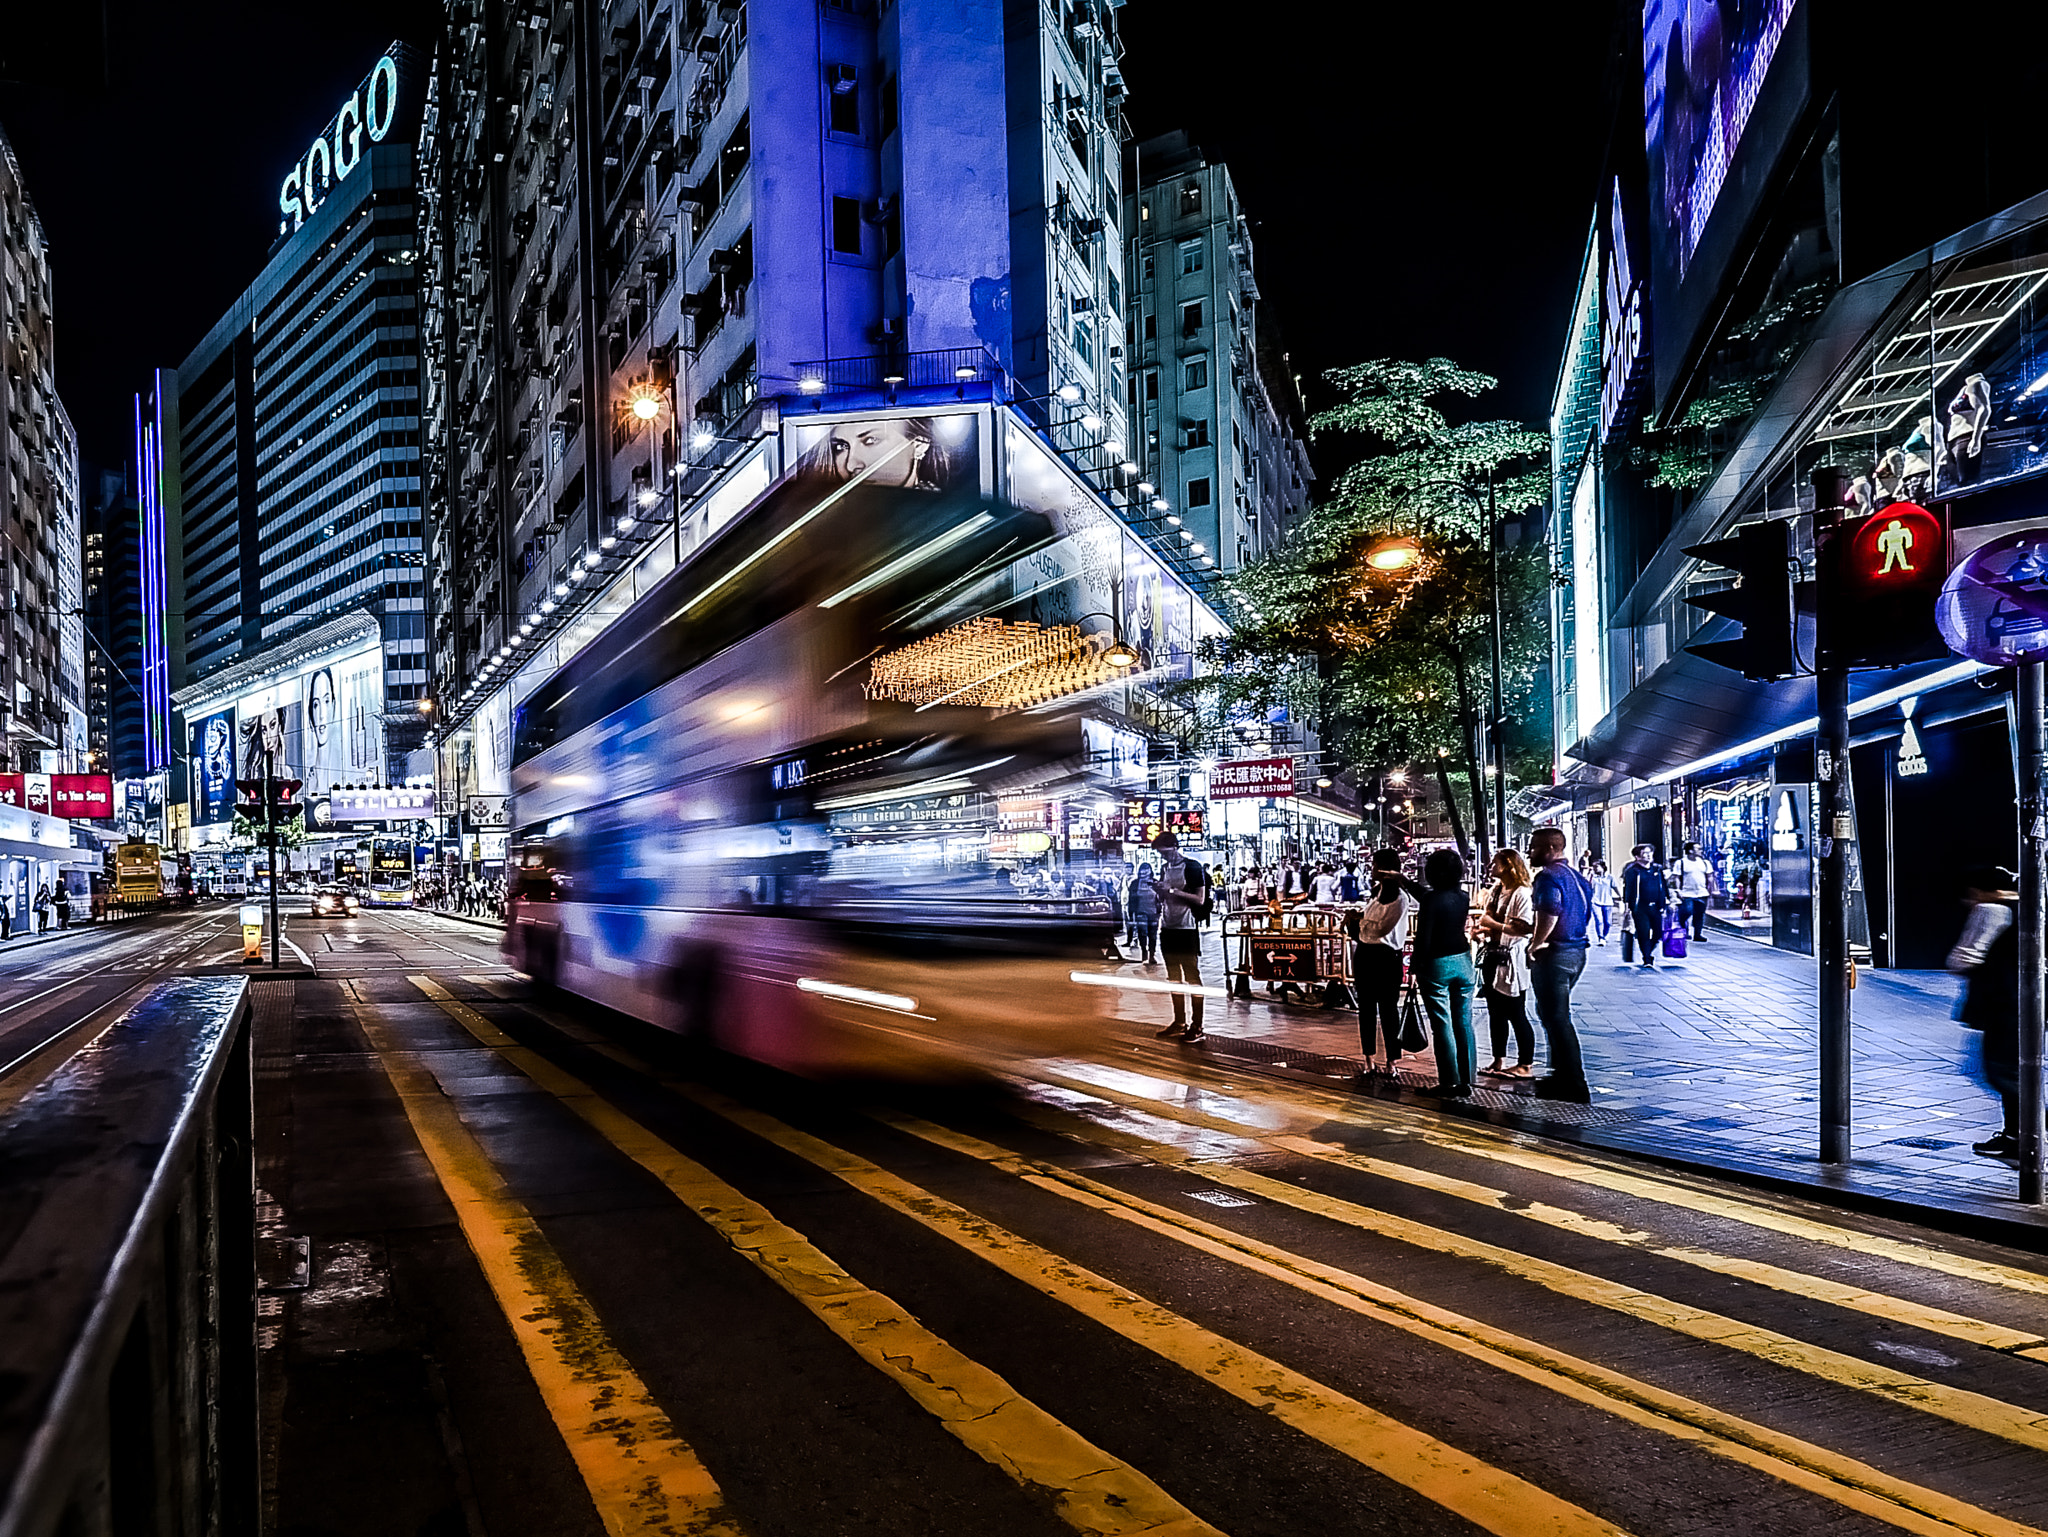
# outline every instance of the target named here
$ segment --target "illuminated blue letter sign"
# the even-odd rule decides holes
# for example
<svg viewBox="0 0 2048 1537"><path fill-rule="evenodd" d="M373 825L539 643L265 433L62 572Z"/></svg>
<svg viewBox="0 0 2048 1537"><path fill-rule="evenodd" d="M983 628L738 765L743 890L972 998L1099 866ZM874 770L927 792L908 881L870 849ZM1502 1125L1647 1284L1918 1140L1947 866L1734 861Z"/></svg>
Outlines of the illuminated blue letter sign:
<svg viewBox="0 0 2048 1537"><path fill-rule="evenodd" d="M353 171L363 158L365 137L372 143L381 142L391 131L398 117L400 77L395 53L387 52L359 88L344 102L330 125L311 143L299 162L289 171L280 188L281 234L300 228L334 188Z"/></svg>

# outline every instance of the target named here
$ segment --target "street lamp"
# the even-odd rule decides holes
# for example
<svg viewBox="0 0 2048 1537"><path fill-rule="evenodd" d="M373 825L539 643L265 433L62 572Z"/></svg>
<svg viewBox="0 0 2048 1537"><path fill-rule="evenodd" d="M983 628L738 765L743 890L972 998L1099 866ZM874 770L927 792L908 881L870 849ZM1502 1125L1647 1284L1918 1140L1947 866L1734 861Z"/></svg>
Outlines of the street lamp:
<svg viewBox="0 0 2048 1537"><path fill-rule="evenodd" d="M1404 537L1386 540L1374 546L1366 555L1366 563L1376 570L1392 572L1405 569L1417 563L1422 555L1416 540Z"/></svg>

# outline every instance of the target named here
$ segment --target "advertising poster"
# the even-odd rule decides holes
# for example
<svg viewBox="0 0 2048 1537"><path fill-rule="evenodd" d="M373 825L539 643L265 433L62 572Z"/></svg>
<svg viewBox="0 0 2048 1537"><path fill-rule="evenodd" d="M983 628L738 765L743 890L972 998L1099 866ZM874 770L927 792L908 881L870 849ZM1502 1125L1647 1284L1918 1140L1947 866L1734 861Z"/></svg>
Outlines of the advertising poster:
<svg viewBox="0 0 2048 1537"><path fill-rule="evenodd" d="M1645 131L1653 184L1682 281L1689 269L1708 222L1727 183L1730 168L1794 8L1795 0L1767 0L1737 7L1717 0L1647 0L1644 11Z"/></svg>
<svg viewBox="0 0 2048 1537"><path fill-rule="evenodd" d="M302 760L297 766L309 793L324 793L339 784L373 782L382 778L382 655L377 651L318 667L299 680L300 714L304 734Z"/></svg>
<svg viewBox="0 0 2048 1537"><path fill-rule="evenodd" d="M838 486L858 480L867 485L936 491L981 485L979 415L969 412L947 414L887 416L835 422L794 422L787 427L792 478Z"/></svg>
<svg viewBox="0 0 2048 1537"><path fill-rule="evenodd" d="M223 710L192 724L190 754L194 826L203 826L230 823L235 803L236 730L233 710Z"/></svg>
<svg viewBox="0 0 2048 1537"><path fill-rule="evenodd" d="M1079 623L1085 632L1110 631L1124 571L1121 527L1037 440L1015 422L1008 423L1007 442L1010 500L1022 508L1047 515L1062 538L1018 562L1011 575L1019 602L1009 611L1012 617L1047 626Z"/></svg>
<svg viewBox="0 0 2048 1537"><path fill-rule="evenodd" d="M280 777L299 777L303 762L301 749L302 727L301 704L296 699L283 703L273 703L240 710L240 778L259 778L269 771Z"/></svg>

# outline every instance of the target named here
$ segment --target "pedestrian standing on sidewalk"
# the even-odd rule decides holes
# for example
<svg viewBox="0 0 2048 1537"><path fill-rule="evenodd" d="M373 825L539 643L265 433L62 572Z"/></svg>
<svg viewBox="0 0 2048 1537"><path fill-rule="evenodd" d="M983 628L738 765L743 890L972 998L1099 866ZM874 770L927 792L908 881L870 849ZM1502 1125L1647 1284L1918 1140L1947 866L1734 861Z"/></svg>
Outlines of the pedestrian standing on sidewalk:
<svg viewBox="0 0 2048 1537"><path fill-rule="evenodd" d="M1357 903L1364 899L1365 893L1362 886L1356 862L1352 860L1346 859L1342 873L1339 878L1338 901L1348 904Z"/></svg>
<svg viewBox="0 0 2048 1537"><path fill-rule="evenodd" d="M1142 963L1149 966L1155 964L1158 943L1160 904L1150 865L1140 864L1128 884L1126 892L1126 908L1131 937L1139 949Z"/></svg>
<svg viewBox="0 0 2048 1537"><path fill-rule="evenodd" d="M1977 866L1966 877L1965 900L1970 909L1962 933L1947 959L1948 969L1965 975L1966 989L1955 1018L1967 1028L1979 1031L1982 1077L2002 1102L2003 1124L2000 1130L1971 1149L1981 1156L2015 1159L2019 1154L2018 1091L2018 946L2014 907L2018 900L2016 876L2001 866Z"/></svg>
<svg viewBox="0 0 2048 1537"><path fill-rule="evenodd" d="M1405 947L1416 903L1400 882L1400 855L1394 850L1380 850L1373 855L1374 886L1368 904L1354 915L1351 924L1353 976L1360 1014L1360 1044L1367 1063L1365 1077L1381 1073L1391 1077L1401 1055L1399 1009ZM1383 1060L1376 1060L1375 1019L1385 1048Z"/></svg>
<svg viewBox="0 0 2048 1537"><path fill-rule="evenodd" d="M1473 921L1480 948L1478 975L1489 1018L1492 1061L1482 1072L1487 1075L1515 1079L1532 1077L1533 1032L1527 1013L1528 974L1527 947L1535 923L1530 869L1520 853L1508 848L1495 854L1490 867L1491 882L1479 913ZM1513 1068L1504 1065L1509 1029L1513 1030L1518 1057Z"/></svg>
<svg viewBox="0 0 2048 1537"><path fill-rule="evenodd" d="M46 883L39 888L34 905L36 920L36 928L35 932L39 934L47 930L49 922L52 903L50 888Z"/></svg>
<svg viewBox="0 0 2048 1537"><path fill-rule="evenodd" d="M1206 870L1198 863L1184 858L1176 834L1162 831L1154 845L1163 859L1154 883L1160 906L1159 952L1169 981L1197 988L1202 985L1200 970L1200 925L1208 919L1212 904L1212 887ZM1188 1044L1200 1040L1204 1033L1204 999L1198 991L1190 996L1177 991L1172 996L1173 1024L1156 1033L1163 1038L1178 1037ZM1188 1019L1187 1004L1192 1001L1192 1024Z"/></svg>
<svg viewBox="0 0 2048 1537"><path fill-rule="evenodd" d="M1712 867L1701 855L1697 842L1686 842L1676 868L1678 895L1682 905L1681 916L1689 925L1694 942L1705 942L1704 927L1710 902Z"/></svg>
<svg viewBox="0 0 2048 1537"><path fill-rule="evenodd" d="M1642 843L1634 847L1632 862L1623 870L1622 885L1625 912L1628 916L1622 939L1623 965L1632 961L1631 942L1641 948L1641 965L1654 968L1663 930L1663 913L1668 902L1669 888L1664 867L1655 862L1653 845Z"/></svg>
<svg viewBox="0 0 2048 1537"><path fill-rule="evenodd" d="M1585 872L1591 892L1592 911L1598 944L1605 946L1614 917L1615 885L1603 860L1593 860Z"/></svg>
<svg viewBox="0 0 2048 1537"><path fill-rule="evenodd" d="M1430 1019L1438 1073L1437 1084L1424 1091L1445 1098L1463 1098L1472 1092L1475 1074L1471 1004L1475 981L1468 935L1471 901L1464 887L1465 870L1462 857L1454 850L1438 849L1424 861L1425 890L1416 917L1414 965L1423 1002Z"/></svg>
<svg viewBox="0 0 2048 1537"><path fill-rule="evenodd" d="M1590 1100L1580 1044L1570 1016L1570 994L1585 966L1591 891L1586 881L1571 866L1565 852L1565 835L1560 828L1540 828L1531 838L1531 853L1538 867L1532 886L1535 926L1529 947L1530 992L1548 1044L1549 1073L1534 1085L1538 1097L1584 1103Z"/></svg>
<svg viewBox="0 0 2048 1537"><path fill-rule="evenodd" d="M55 890L53 897L53 905L59 930L69 929L72 904L68 883L60 881Z"/></svg>

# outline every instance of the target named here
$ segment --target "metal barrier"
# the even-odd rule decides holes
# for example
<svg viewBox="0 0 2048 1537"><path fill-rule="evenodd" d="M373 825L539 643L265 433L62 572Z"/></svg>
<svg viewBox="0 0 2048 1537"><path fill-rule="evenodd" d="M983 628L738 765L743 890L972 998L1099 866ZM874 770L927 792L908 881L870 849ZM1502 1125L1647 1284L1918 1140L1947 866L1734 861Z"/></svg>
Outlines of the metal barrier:
<svg viewBox="0 0 2048 1537"><path fill-rule="evenodd" d="M251 1066L247 984L242 978L183 978L163 983L0 1118L0 1537L255 1537L259 1519Z"/></svg>
<svg viewBox="0 0 2048 1537"><path fill-rule="evenodd" d="M1324 1007L1349 1007L1352 1000L1351 941L1345 930L1345 911L1298 905L1292 908L1254 907L1227 913L1222 926L1225 952L1233 978L1229 988L1234 997L1250 999L1252 981L1279 983L1285 990L1316 989ZM1235 959L1231 959L1231 942L1236 941Z"/></svg>

